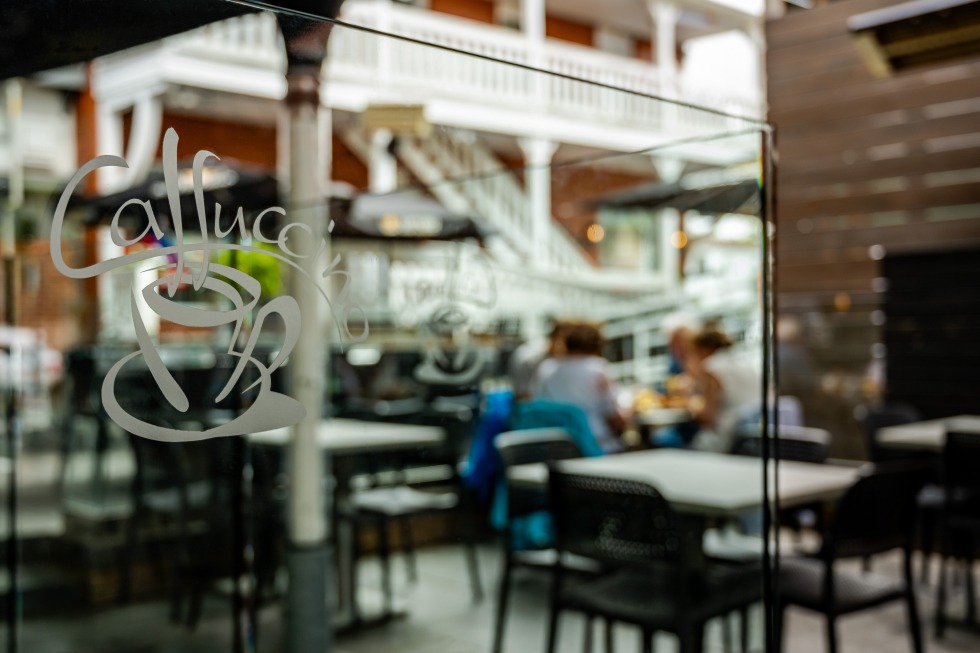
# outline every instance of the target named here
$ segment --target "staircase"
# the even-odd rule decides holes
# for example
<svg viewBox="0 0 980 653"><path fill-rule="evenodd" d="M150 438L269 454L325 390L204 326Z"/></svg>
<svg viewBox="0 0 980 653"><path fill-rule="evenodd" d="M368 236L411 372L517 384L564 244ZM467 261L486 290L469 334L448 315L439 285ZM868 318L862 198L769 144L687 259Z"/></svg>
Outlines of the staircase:
<svg viewBox="0 0 980 653"><path fill-rule="evenodd" d="M451 211L479 218L494 229L509 246L505 248L517 256L509 256L499 246L493 250L512 262L537 260L543 269L550 271L570 271L593 270L593 266L577 244L562 226L552 219L549 225L544 251L536 251L530 237L532 230L528 196L512 172L506 169L491 150L472 133L440 128L424 140L405 139L399 142L398 156L402 164L429 189L436 198ZM368 159L368 144L360 132L348 130L344 135L345 142L363 161Z"/></svg>

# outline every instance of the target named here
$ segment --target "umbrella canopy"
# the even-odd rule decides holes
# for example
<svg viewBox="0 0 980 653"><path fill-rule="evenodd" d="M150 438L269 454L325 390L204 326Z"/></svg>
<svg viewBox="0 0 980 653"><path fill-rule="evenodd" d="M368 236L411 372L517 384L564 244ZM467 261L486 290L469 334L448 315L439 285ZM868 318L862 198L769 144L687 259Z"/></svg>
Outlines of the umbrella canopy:
<svg viewBox="0 0 980 653"><path fill-rule="evenodd" d="M716 215L728 213L742 213L753 215L758 212L759 189L758 182L752 178L729 183L697 188L687 188L675 183L669 184L659 183L643 185L598 198L590 203L595 208L674 208L682 211L693 210L706 215Z"/></svg>
<svg viewBox="0 0 980 653"><path fill-rule="evenodd" d="M0 80L81 62L141 44L154 41L213 22L258 10L240 3L222 0L32 0L23 2L0 2ZM278 0L268 4L331 18L336 16L343 0Z"/></svg>
<svg viewBox="0 0 980 653"><path fill-rule="evenodd" d="M335 220L334 237L404 240L460 240L472 238L481 242L494 232L488 226L474 218L453 213L436 200L413 189L384 194L363 194L355 196Z"/></svg>
<svg viewBox="0 0 980 653"><path fill-rule="evenodd" d="M218 225L225 232L232 226L239 206L244 210L248 227L255 213L280 204L276 178L264 170L236 162L226 158L219 163L211 161L204 165L202 172L203 197L209 225L213 228ZM73 197L68 208L80 208L86 212L84 222L90 225L108 222L127 201L136 199L149 202L155 217L161 224L168 223L170 208L162 170L155 170L150 173L145 181L123 191L96 197ZM192 215L196 220L197 211L190 161L178 166L178 184L181 212L185 225ZM137 207L126 208L120 216L120 224L139 230L146 227L146 213ZM216 203L221 205L220 214L215 210ZM219 216L215 225L215 214Z"/></svg>

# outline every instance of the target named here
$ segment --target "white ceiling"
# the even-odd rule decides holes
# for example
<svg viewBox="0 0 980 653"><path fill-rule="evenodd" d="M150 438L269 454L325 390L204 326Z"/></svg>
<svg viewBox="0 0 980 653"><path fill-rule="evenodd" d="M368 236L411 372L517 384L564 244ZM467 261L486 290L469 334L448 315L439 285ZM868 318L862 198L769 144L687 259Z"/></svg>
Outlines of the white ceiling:
<svg viewBox="0 0 980 653"><path fill-rule="evenodd" d="M602 18L599 23L620 31L643 38L649 38L653 30L653 23L645 0L601 0L601 3L595 0L545 0L548 13L557 16L588 23L597 23L597 14L601 14ZM683 8L678 29L678 41L682 42L688 39L730 30L731 26L720 19L725 10L720 7L717 13L709 9ZM734 5L721 1L718 5ZM710 0L701 4L711 5ZM601 12L597 8L601 4Z"/></svg>

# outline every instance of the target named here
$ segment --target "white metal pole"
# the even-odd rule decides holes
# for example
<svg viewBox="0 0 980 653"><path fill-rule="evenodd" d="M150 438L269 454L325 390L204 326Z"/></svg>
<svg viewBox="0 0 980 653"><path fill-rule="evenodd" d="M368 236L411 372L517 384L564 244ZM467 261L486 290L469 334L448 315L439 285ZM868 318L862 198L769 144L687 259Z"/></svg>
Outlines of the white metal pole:
<svg viewBox="0 0 980 653"><path fill-rule="evenodd" d="M301 309L299 336L289 360L291 393L307 410L304 419L293 427L289 451L288 552L289 589L286 599L286 635L285 650L289 653L325 653L332 649L332 614L329 607L328 588L333 578L329 539L327 476L328 462L318 442L318 425L324 414L324 379L327 373L327 334L320 318L322 297L316 282L295 273L290 275L289 289ZM288 223L300 223L312 242L306 244L326 259L329 248L324 190L324 160L321 154L323 148L320 97L321 70L332 25L281 14L278 19L285 40L287 59L287 89L286 104L288 115L288 146L289 176L287 214ZM329 17L335 17L341 2L336 1L321 9L330 9Z"/></svg>

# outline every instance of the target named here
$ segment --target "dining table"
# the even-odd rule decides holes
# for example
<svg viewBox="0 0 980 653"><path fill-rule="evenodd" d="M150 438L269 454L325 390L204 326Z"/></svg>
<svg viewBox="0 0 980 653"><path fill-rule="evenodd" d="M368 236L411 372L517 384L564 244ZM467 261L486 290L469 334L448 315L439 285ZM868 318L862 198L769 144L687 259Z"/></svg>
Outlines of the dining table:
<svg viewBox="0 0 980 653"><path fill-rule="evenodd" d="M321 451L329 455L334 483L333 505L337 508L345 505L351 489L351 480L359 468L357 464L359 457L380 454L391 454L438 447L446 441L446 430L437 426L368 421L343 418L330 418L318 421L316 435ZM334 617L335 631L351 630L368 625L373 621L361 618L356 607L355 540L356 535L349 521L333 518L333 535L336 554L337 584L337 598ZM289 426L277 429L254 433L247 436L250 444L282 450L290 443L292 435ZM390 620L395 614L386 614L376 621L382 622Z"/></svg>
<svg viewBox="0 0 980 653"><path fill-rule="evenodd" d="M730 529L724 527L744 518L756 517L764 506L763 477L764 464L761 458L690 450L663 448L560 461L562 470L569 473L649 483L658 490L675 511L696 558L712 554L707 548L717 549L712 543L722 542L722 548L729 548L733 558L762 560L764 545L761 537L742 537L732 546L725 544ZM769 498L775 498L781 509L835 501L841 497L860 475L861 467L788 461L768 461ZM529 487L547 487L549 469L541 462L508 468L508 482Z"/></svg>
<svg viewBox="0 0 980 653"><path fill-rule="evenodd" d="M737 517L761 508L763 504L763 462L760 458L680 449L654 449L563 461L562 470L573 473L644 482L655 486L677 512L718 518ZM779 507L788 508L837 499L854 483L861 471L859 467L786 461L769 461L770 494L777 498ZM547 482L547 467L542 463L513 466L508 471L508 482L543 487Z"/></svg>
<svg viewBox="0 0 980 653"><path fill-rule="evenodd" d="M980 432L980 416L974 415L958 415L950 417L914 422L893 426L883 427L876 433L875 438L878 445L883 448L939 453L944 448L947 431Z"/></svg>

